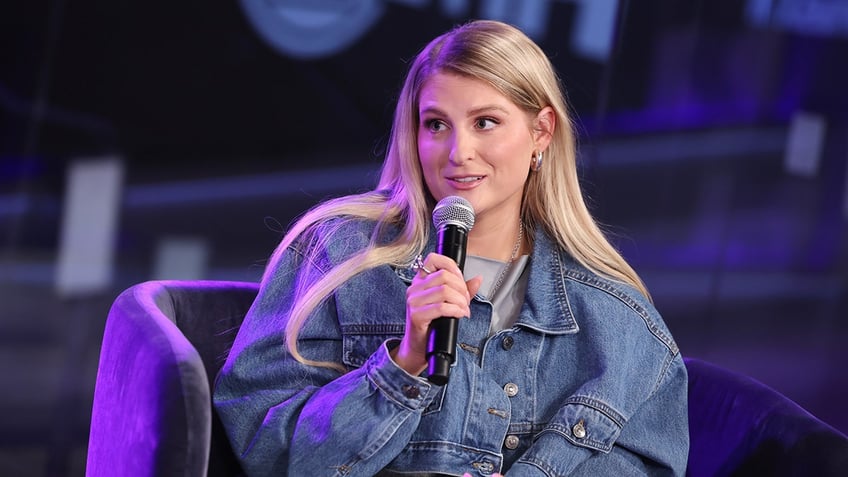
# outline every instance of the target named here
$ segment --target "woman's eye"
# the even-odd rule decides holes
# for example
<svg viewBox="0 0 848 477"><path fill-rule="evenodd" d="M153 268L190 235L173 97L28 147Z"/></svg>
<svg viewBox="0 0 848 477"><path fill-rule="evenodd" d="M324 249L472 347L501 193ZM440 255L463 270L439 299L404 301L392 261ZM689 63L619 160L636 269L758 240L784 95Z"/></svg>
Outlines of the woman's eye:
<svg viewBox="0 0 848 477"><path fill-rule="evenodd" d="M445 128L445 124L441 120L435 119L425 120L425 125L428 130L432 132L437 132L441 131Z"/></svg>
<svg viewBox="0 0 848 477"><path fill-rule="evenodd" d="M478 118L475 125L479 129L490 129L499 123L491 118Z"/></svg>

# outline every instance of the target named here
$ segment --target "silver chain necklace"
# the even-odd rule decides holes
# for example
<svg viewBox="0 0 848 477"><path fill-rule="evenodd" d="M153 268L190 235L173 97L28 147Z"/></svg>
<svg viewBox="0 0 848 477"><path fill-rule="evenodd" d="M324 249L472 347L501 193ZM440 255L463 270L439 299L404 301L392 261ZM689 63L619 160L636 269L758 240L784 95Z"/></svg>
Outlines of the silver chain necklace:
<svg viewBox="0 0 848 477"><path fill-rule="evenodd" d="M494 296L501 286L508 272L516 258L522 242L524 231L523 221L519 221L519 229L518 236L513 249L510 259L503 267L494 286L489 293L489 298L494 300Z"/></svg>

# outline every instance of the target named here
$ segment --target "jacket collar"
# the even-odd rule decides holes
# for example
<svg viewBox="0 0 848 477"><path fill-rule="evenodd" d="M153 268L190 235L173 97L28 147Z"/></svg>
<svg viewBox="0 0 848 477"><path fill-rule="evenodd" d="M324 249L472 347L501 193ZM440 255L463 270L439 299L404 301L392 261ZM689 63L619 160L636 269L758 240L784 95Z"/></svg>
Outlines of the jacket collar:
<svg viewBox="0 0 848 477"><path fill-rule="evenodd" d="M535 235L534 247L529 264L530 270L525 300L516 325L551 334L566 334L579 332L579 328L570 303L566 278L566 272L573 262L544 231L538 230Z"/></svg>

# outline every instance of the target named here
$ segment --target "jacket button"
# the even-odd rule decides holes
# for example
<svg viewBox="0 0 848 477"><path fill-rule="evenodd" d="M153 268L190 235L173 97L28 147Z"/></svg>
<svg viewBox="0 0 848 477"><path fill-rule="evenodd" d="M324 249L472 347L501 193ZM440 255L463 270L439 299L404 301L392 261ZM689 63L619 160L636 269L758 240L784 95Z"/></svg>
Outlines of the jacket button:
<svg viewBox="0 0 848 477"><path fill-rule="evenodd" d="M502 347L503 349L508 351L509 350L513 347L514 343L514 338L511 336L505 336L502 341Z"/></svg>
<svg viewBox="0 0 848 477"><path fill-rule="evenodd" d="M517 395L518 393L518 387L516 384L512 383L507 383L504 387L505 394L509 397L513 397Z"/></svg>
<svg viewBox="0 0 848 477"><path fill-rule="evenodd" d="M480 473L484 475L489 475L493 473L495 469L495 465L490 462L486 461L480 462L474 462L470 465Z"/></svg>
<svg viewBox="0 0 848 477"><path fill-rule="evenodd" d="M578 439L582 439L586 437L586 430L584 426L584 422L581 418L572 428L572 432L574 436Z"/></svg>
<svg viewBox="0 0 848 477"><path fill-rule="evenodd" d="M513 450L517 448L519 444L519 439L517 436L513 435L508 435L505 440L504 446L508 449Z"/></svg>
<svg viewBox="0 0 848 477"><path fill-rule="evenodd" d="M420 394L420 390L417 386L409 385L403 385L402 390L404 394L407 398L414 399L418 398Z"/></svg>

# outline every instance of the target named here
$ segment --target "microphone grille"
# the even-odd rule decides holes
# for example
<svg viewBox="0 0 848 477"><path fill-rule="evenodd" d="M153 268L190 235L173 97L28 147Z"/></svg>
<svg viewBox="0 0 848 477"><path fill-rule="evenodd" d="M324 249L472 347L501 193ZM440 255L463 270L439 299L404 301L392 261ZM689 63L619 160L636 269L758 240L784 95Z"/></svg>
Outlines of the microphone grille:
<svg viewBox="0 0 848 477"><path fill-rule="evenodd" d="M475 214L472 205L464 198L457 196L449 196L440 200L435 207L433 211L433 223L437 230L439 230L448 225L454 225L462 228L468 231L473 227L475 220Z"/></svg>

